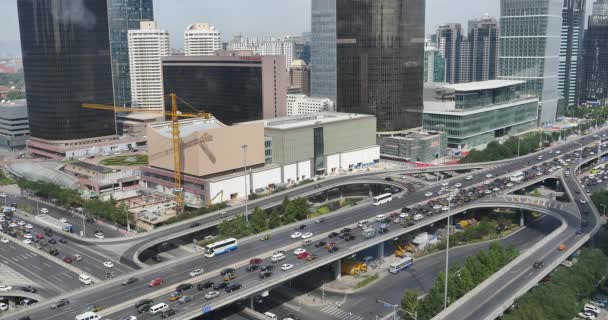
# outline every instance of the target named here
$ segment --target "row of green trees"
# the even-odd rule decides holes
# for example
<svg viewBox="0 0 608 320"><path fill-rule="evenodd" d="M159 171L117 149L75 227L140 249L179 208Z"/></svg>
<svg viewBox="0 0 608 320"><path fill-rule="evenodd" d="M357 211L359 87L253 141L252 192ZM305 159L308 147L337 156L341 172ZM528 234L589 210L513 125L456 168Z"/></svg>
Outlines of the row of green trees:
<svg viewBox="0 0 608 320"><path fill-rule="evenodd" d="M492 242L488 250L483 250L474 255L467 258L464 264L455 264L450 267L448 273L448 302L453 303L468 292L495 273L519 255L518 249L512 246L505 247L498 242ZM422 299L418 299L419 293L415 290L406 290L403 295L401 303L401 307L405 310L413 314L417 312L419 320L425 320L430 319L443 310L444 300L444 289L445 273L441 272L436 279L434 285Z"/></svg>
<svg viewBox="0 0 608 320"><path fill-rule="evenodd" d="M591 198L595 207L603 213L608 209L608 190L601 190L603 191L596 192L591 195Z"/></svg>
<svg viewBox="0 0 608 320"><path fill-rule="evenodd" d="M263 210L257 207L252 211L249 217L249 223L244 215L240 215L232 219L223 221L219 226L218 232L220 237L224 238L229 237L241 238L256 234L279 227L279 226L288 224L306 219L310 209L310 205L306 198L297 198L291 201L286 195L280 207L269 210Z"/></svg>

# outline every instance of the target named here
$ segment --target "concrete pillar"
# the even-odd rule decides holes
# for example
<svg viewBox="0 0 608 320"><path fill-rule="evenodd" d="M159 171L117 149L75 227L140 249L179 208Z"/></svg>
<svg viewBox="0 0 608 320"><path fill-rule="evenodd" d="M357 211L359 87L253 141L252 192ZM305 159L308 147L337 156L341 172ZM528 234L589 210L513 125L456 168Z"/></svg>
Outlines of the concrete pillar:
<svg viewBox="0 0 608 320"><path fill-rule="evenodd" d="M382 242L378 244L378 258L382 264L383 260L384 262L384 242Z"/></svg>
<svg viewBox="0 0 608 320"><path fill-rule="evenodd" d="M8 301L9 310L15 310L16 306L15 299L14 297L10 297L9 296Z"/></svg>
<svg viewBox="0 0 608 320"><path fill-rule="evenodd" d="M524 216L524 212L520 210L520 227L523 227L525 225Z"/></svg>
<svg viewBox="0 0 608 320"><path fill-rule="evenodd" d="M335 278L336 280L340 280L341 278L341 259L338 259L338 260L334 262L334 266Z"/></svg>
<svg viewBox="0 0 608 320"><path fill-rule="evenodd" d="M254 306L254 298L252 295L250 298L250 308L255 311Z"/></svg>

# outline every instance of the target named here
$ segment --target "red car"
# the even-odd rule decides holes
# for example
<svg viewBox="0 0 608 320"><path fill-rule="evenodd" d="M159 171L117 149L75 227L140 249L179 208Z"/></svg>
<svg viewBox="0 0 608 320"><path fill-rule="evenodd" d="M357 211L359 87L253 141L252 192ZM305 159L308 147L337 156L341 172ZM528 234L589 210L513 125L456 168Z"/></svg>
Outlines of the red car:
<svg viewBox="0 0 608 320"><path fill-rule="evenodd" d="M310 255L310 253L306 252L304 252L297 255L298 260L299 259L305 259L309 257Z"/></svg>
<svg viewBox="0 0 608 320"><path fill-rule="evenodd" d="M36 239L44 239L44 235L43 235L39 233L38 235L37 233L36 237L35 235Z"/></svg>
<svg viewBox="0 0 608 320"><path fill-rule="evenodd" d="M262 263L263 261L263 259L259 258L254 258L249 261L250 266L251 265L257 265Z"/></svg>
<svg viewBox="0 0 608 320"><path fill-rule="evenodd" d="M66 257L62 260L67 263L72 263L73 261L71 258L67 257Z"/></svg>
<svg viewBox="0 0 608 320"><path fill-rule="evenodd" d="M158 278L156 279L155 279L149 282L148 286L151 287L155 287L163 284L164 280L162 278Z"/></svg>

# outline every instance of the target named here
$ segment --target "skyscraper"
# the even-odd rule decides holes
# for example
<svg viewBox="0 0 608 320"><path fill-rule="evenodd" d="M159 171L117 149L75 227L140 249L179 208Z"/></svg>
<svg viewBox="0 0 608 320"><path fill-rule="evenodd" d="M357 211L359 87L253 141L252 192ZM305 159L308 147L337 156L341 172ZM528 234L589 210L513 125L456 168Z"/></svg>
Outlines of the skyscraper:
<svg viewBox="0 0 608 320"><path fill-rule="evenodd" d="M593 11L588 21L588 27L585 33L582 56L583 60L582 69L579 73L580 77L580 87L579 94L581 102L590 102L599 104L608 99L608 4L608 0L596 0L593 7Z"/></svg>
<svg viewBox="0 0 608 320"><path fill-rule="evenodd" d="M154 20L153 11L153 0L107 0L108 6L108 14L110 33L110 42L112 61L113 87L114 93L114 103L120 106L131 104L131 91L128 46L128 30L139 29L140 25L140 21L150 21Z"/></svg>
<svg viewBox="0 0 608 320"><path fill-rule="evenodd" d="M553 122L556 116L559 97L558 84L559 55L563 0L501 0L501 5L499 59L499 79L526 80L526 93L537 95L540 101L539 118L539 125Z"/></svg>
<svg viewBox="0 0 608 320"><path fill-rule="evenodd" d="M577 82L577 68L579 64L579 56L581 52L582 46L584 27L586 0L564 0L562 14L561 42L560 49L559 81L558 86L559 92L569 107L575 106L577 102L576 84Z"/></svg>
<svg viewBox="0 0 608 320"><path fill-rule="evenodd" d="M422 126L422 83L423 72L425 1L412 0L312 0L312 96L335 98L338 111L368 114L377 116L377 131L395 131Z"/></svg>
<svg viewBox="0 0 608 320"><path fill-rule="evenodd" d="M437 48L430 45L426 45L424 53L424 82L445 82L445 61L441 54Z"/></svg>
<svg viewBox="0 0 608 320"><path fill-rule="evenodd" d="M459 57L462 52L461 47L464 44L461 24L457 23L447 23L439 26L436 39L438 48L445 61L445 81L449 83L457 83L458 66L460 63Z"/></svg>
<svg viewBox="0 0 608 320"><path fill-rule="evenodd" d="M470 81L484 81L496 79L498 72L498 61L499 25L496 19L487 16L483 18L470 20L468 22L468 36L467 41L470 47L469 69L466 71L469 75Z"/></svg>
<svg viewBox="0 0 608 320"><path fill-rule="evenodd" d="M80 108L82 103L90 103L113 104L113 96L111 56L109 36L107 2L97 0L18 0L17 4L28 107L30 129L32 138L47 143L114 135L115 131L114 116L112 112Z"/></svg>
<svg viewBox="0 0 608 320"><path fill-rule="evenodd" d="M214 51L222 50L221 33L214 27L207 23L196 23L188 26L184 33L184 48L186 56L206 56L213 55Z"/></svg>
<svg viewBox="0 0 608 320"><path fill-rule="evenodd" d="M128 36L131 85L132 99L132 107L144 109L162 111L164 103L161 57L169 56L169 34L166 30L162 30L158 28L155 22L149 21L143 21L139 30L129 30Z"/></svg>

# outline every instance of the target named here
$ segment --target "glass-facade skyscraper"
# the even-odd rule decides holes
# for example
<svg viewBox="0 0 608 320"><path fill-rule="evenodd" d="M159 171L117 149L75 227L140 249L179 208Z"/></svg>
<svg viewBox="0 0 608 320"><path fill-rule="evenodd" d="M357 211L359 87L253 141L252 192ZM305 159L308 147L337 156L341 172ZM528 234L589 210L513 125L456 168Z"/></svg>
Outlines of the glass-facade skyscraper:
<svg viewBox="0 0 608 320"><path fill-rule="evenodd" d="M526 80L526 93L537 95L540 101L539 118L539 125L553 122L556 116L559 97L558 88L558 80L559 58L563 0L501 0L501 5L499 57L499 79Z"/></svg>
<svg viewBox="0 0 608 320"><path fill-rule="evenodd" d="M579 92L580 102L586 102L594 104L600 104L608 99L608 0L599 0L594 3L593 12L588 21L588 27L585 32L582 57L583 61L582 68L579 73L580 77L579 83L580 87Z"/></svg>
<svg viewBox="0 0 608 320"><path fill-rule="evenodd" d="M87 102L106 104L113 104L112 78L107 5L106 1L92 0L18 0L17 3L30 129L32 137L51 141L83 139L92 137L109 136L115 134L114 114L108 111L83 109L80 104Z"/></svg>
<svg viewBox="0 0 608 320"><path fill-rule="evenodd" d="M377 116L377 131L396 131L421 126L423 104L422 99L424 51L424 36L425 2L417 0L312 0L312 64L311 88L313 96L335 97L338 111L371 114Z"/></svg>
<svg viewBox="0 0 608 320"><path fill-rule="evenodd" d="M560 93L568 107L572 107L576 105L577 101L576 85L577 79L577 67L579 64L579 56L582 48L583 34L584 31L586 0L563 0L563 4L562 17L563 21L561 31L560 61L559 70L559 83L558 88Z"/></svg>
<svg viewBox="0 0 608 320"><path fill-rule="evenodd" d="M130 105L131 101L131 93L129 63L128 46L128 30L136 30L140 28L140 21L153 21L153 0L107 0L110 34L110 43L112 59L112 68L114 91L114 103L119 106Z"/></svg>

